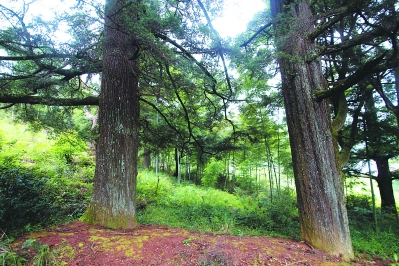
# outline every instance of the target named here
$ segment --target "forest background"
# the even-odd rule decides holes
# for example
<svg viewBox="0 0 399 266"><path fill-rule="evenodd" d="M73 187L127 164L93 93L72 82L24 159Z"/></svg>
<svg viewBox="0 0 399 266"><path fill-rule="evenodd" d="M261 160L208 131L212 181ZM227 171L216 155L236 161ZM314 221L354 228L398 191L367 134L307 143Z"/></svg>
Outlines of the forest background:
<svg viewBox="0 0 399 266"><path fill-rule="evenodd" d="M285 58L275 47L272 34L270 9L259 12L249 24L246 32L234 39L222 39L211 25L209 14L215 18L222 7L221 3L207 3L203 17L196 17L194 4L179 8L179 2L151 2L144 4L138 1L134 21L140 21L139 38L129 39L130 45L125 55L129 61L138 62L140 80L140 116L138 169L154 169L154 174L139 170L136 206L140 223L161 223L177 226L217 230L228 227L231 234L278 234L299 238L300 222L296 208L293 164L284 113L283 95L279 85L271 87L268 82L277 74L276 58ZM104 9L95 3L79 1L71 13L60 12L54 21L48 22L39 17L24 21L30 5L25 3L14 9L1 5L3 17L13 26L2 28L1 84L2 122L0 143L2 195L1 228L11 235L30 230L35 227L80 217L89 205L95 166L94 160L99 134L97 124L97 107L100 90L97 74L101 72ZM345 191L355 251L393 258L399 251L394 239L397 235L397 208L394 195L398 193L397 172L393 166L397 161L398 122L396 113L399 93L396 49L397 27L379 28L398 8L396 3L370 1L360 7L353 3L354 11L330 12L324 25L320 20L318 27L334 28L333 32L317 33L319 54L307 54L306 62L320 56L328 90L315 93L316 97L331 98L330 108L337 148L346 160L341 164L345 176ZM54 36L60 30L66 30L72 38L66 42L57 42ZM359 193L369 190L370 183L360 186L366 178L373 179L375 192L369 194ZM319 12L331 8L332 3L317 4L312 7ZM29 142L16 132L29 130ZM343 45L354 37L357 43ZM354 14L352 20L346 17L347 13ZM143 25L150 28L151 32L144 31ZM171 174L167 179L161 172ZM374 160L374 168L367 164ZM371 31L373 37L364 37ZM300 60L291 56L290 61Z"/></svg>

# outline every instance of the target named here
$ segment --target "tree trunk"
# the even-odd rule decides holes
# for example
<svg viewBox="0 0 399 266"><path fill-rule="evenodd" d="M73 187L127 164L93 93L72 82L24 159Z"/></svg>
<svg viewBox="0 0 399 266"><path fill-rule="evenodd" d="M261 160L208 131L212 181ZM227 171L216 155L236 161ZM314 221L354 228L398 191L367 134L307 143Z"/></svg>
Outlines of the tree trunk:
<svg viewBox="0 0 399 266"><path fill-rule="evenodd" d="M275 19L276 38L282 82L282 86L289 132L297 193L299 215L301 228L301 237L306 243L335 255L340 255L343 259L348 260L354 256L352 247L344 198L343 181L337 163L337 156L333 140L331 129L329 106L327 101L317 102L313 96L314 91L325 89L325 81L322 74L320 62L311 57L316 54L314 43L307 39L307 34L314 29L313 18L309 4L307 0L293 1L271 0L272 13Z"/></svg>
<svg viewBox="0 0 399 266"><path fill-rule="evenodd" d="M145 148L144 150L143 157L143 168L145 169L149 169L151 166L151 151L149 149Z"/></svg>
<svg viewBox="0 0 399 266"><path fill-rule="evenodd" d="M390 174L388 158L386 157L379 157L375 159L378 171L378 176L376 180L378 184L380 192L381 202L381 207L383 211L390 213L397 214L396 206L395 201L392 184L391 174Z"/></svg>
<svg viewBox="0 0 399 266"><path fill-rule="evenodd" d="M101 91L99 102L99 135L93 195L88 208L83 216L82 220L90 223L112 228L133 228L137 226L135 206L138 147L139 104L138 79L136 75L138 71L138 64L136 60L129 60L127 56L132 48L132 39L127 33L128 29L122 27L128 24L123 21L123 16L127 15L125 9L126 4L124 0L112 1L106 1L105 14L104 45L104 52Z"/></svg>

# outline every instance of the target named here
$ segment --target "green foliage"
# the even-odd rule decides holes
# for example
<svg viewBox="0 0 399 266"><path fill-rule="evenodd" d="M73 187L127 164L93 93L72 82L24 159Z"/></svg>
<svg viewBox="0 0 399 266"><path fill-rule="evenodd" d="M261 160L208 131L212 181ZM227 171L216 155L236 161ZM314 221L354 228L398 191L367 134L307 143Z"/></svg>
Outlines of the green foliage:
<svg viewBox="0 0 399 266"><path fill-rule="evenodd" d="M94 174L94 157L88 153L86 143L79 137L78 133L74 131L70 131L57 135L52 135L45 131L32 132L27 125L14 123L11 119L4 118L0 121L0 125L4 132L13 132L13 134L4 135L2 149L0 145L0 165L12 167L16 166L31 169L35 172L52 177L67 177L74 180L87 182L92 181Z"/></svg>
<svg viewBox="0 0 399 266"><path fill-rule="evenodd" d="M284 236L288 236L296 238L300 235L299 230L299 226L298 211L297 211L295 194L292 190L288 188L280 192L280 196L271 201L270 198L263 196L258 200L258 205L259 207L248 212L242 212L237 218L237 223L240 225L255 229L262 229L270 234L275 234Z"/></svg>
<svg viewBox="0 0 399 266"><path fill-rule="evenodd" d="M5 135L3 131L1 129L0 132L0 151L1 151L5 141Z"/></svg>
<svg viewBox="0 0 399 266"><path fill-rule="evenodd" d="M83 152L87 150L87 146L85 142L80 138L79 137L77 132L73 131L68 131L61 133L59 137L56 140L52 148L52 153L62 160L65 160L65 162L70 164L73 163L73 156L79 153L79 152Z"/></svg>
<svg viewBox="0 0 399 266"><path fill-rule="evenodd" d="M152 172L141 172L138 179L137 190L139 210L138 215L139 222L146 224L165 224L170 226L194 229L202 231L207 231L238 234L240 235L245 232L251 234L269 233L273 234L298 237L299 233L299 226L296 208L296 202L291 190L282 192L281 197L272 203L265 198L258 201L251 197L240 197L226 192L211 188L200 188L190 184L173 185L173 182L166 176L160 176L159 183L157 178Z"/></svg>
<svg viewBox="0 0 399 266"><path fill-rule="evenodd" d="M13 239L6 238L6 237L5 233L1 231L2 235L0 239L0 265L4 266L5 265L9 265L20 266L25 265L26 259L18 254L18 253L14 251L11 245Z"/></svg>
<svg viewBox="0 0 399 266"><path fill-rule="evenodd" d="M373 221L373 211L371 205L371 199L368 195L356 194L350 194L346 196L348 216L352 218L351 223L352 225L356 225L357 228L361 228L365 230L369 230L373 227L369 225L371 225Z"/></svg>
<svg viewBox="0 0 399 266"><path fill-rule="evenodd" d="M22 231L28 231L37 226L46 226L51 224L69 219L75 219L83 213L87 205L91 191L91 185L87 184L60 178L49 178L21 168L8 168L0 167L0 228L16 233Z"/></svg>
<svg viewBox="0 0 399 266"><path fill-rule="evenodd" d="M392 259L393 255L399 253L399 245L397 241L399 234L399 229L397 225L397 219L391 214L384 214L379 210L377 211L378 231L375 230L373 215L370 198L365 195L354 195L352 194L347 196L347 206L353 245L356 253L361 254L367 254L371 256L377 256L386 259Z"/></svg>
<svg viewBox="0 0 399 266"><path fill-rule="evenodd" d="M387 230L380 230L379 232L375 232L373 229L367 230L357 230L353 227L351 227L351 235L354 249L357 254L367 254L367 255L380 257L384 259L391 259L394 254L398 254L399 250L399 245L397 241L399 234L391 229Z"/></svg>
<svg viewBox="0 0 399 266"><path fill-rule="evenodd" d="M394 263L390 265L392 266L396 266L399 265L398 262L398 256L395 252L395 254L393 254L393 257Z"/></svg>
<svg viewBox="0 0 399 266"><path fill-rule="evenodd" d="M23 243L22 248L23 249L29 249L33 250L37 252L35 256L33 257L32 262L34 265L41 266L55 265L59 265L56 258L53 253L50 249L49 245L45 244L44 245L34 239L28 239Z"/></svg>
<svg viewBox="0 0 399 266"><path fill-rule="evenodd" d="M223 175L225 167L221 161L216 161L213 157L210 162L204 170L204 175L201 180L202 185L206 187L215 188L217 187L218 181L219 180L220 180Z"/></svg>
<svg viewBox="0 0 399 266"><path fill-rule="evenodd" d="M8 169L0 168L0 215L0 228L14 230L29 225L45 224L52 215L53 211L52 205L50 200L45 193L46 189L46 183L47 179L33 174L25 170L18 168Z"/></svg>

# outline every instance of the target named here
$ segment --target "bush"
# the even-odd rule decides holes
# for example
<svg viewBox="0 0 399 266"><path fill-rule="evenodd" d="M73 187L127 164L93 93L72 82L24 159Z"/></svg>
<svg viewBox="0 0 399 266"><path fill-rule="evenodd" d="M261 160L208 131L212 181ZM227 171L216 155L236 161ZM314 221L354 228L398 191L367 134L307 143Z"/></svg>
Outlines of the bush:
<svg viewBox="0 0 399 266"><path fill-rule="evenodd" d="M259 199L258 208L254 209L250 211L240 212L237 216L236 220L238 225L260 230L266 231L270 234L282 235L297 238L300 234L299 221L295 195L292 190L288 189L281 191L279 196L271 202L270 198L262 197Z"/></svg>
<svg viewBox="0 0 399 266"><path fill-rule="evenodd" d="M201 180L202 185L207 187L216 188L218 184L218 180L222 180L221 176L223 176L224 170L225 168L222 162L212 159L210 163L208 165L204 170L204 175Z"/></svg>
<svg viewBox="0 0 399 266"><path fill-rule="evenodd" d="M355 226L360 229L361 228L364 230L368 230L372 228L373 220L373 212L371 204L371 200L369 196L360 194L354 195L356 194L351 194L346 196L346 203L350 224Z"/></svg>
<svg viewBox="0 0 399 266"><path fill-rule="evenodd" d="M8 169L3 167L0 170L0 229L6 230L16 234L23 230L29 230L37 226L47 226L57 222L64 221L70 219L75 219L81 215L86 208L91 192L91 185L70 180L63 178L48 178L40 174L20 168L12 168Z"/></svg>
<svg viewBox="0 0 399 266"><path fill-rule="evenodd" d="M377 256L386 259L392 258L393 255L399 253L399 245L397 240L399 237L399 229L397 223L397 218L395 215L383 213L379 208L376 211L377 229L375 226L370 195L351 194L346 197L350 228L353 245L356 253L361 254L367 254L373 256Z"/></svg>
<svg viewBox="0 0 399 266"><path fill-rule="evenodd" d="M50 217L53 210L51 202L44 191L46 190L46 183L47 179L28 172L20 168L6 169L0 167L0 227L4 230L15 230L20 229L28 225L46 224L46 220Z"/></svg>

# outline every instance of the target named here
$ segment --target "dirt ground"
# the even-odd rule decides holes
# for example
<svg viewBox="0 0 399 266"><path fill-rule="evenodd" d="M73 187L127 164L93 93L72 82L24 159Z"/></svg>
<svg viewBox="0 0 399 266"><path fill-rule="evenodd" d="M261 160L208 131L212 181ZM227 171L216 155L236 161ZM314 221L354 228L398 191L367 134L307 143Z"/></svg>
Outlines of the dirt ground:
<svg viewBox="0 0 399 266"><path fill-rule="evenodd" d="M265 265L389 265L389 263L379 260L369 261L358 259L348 263L341 262L339 258L331 256L304 243L293 240L273 237L244 237L225 235L203 234L182 229L177 229L160 226L141 226L133 230L113 230L90 225L80 222L74 222L67 225L28 235L14 242L14 247L18 250L27 239L33 238L42 243L50 246L54 258L61 265L110 265L114 266L123 265ZM32 256L34 255L34 251L24 250Z"/></svg>

